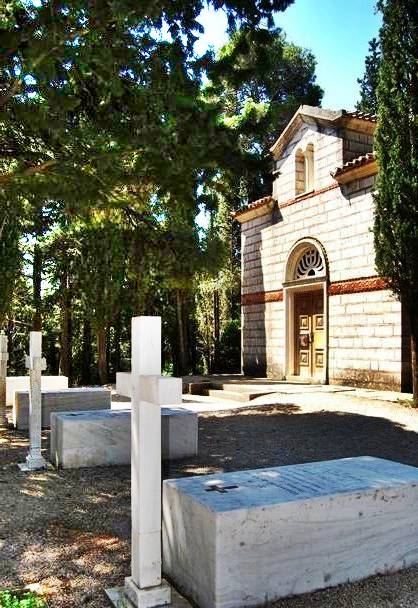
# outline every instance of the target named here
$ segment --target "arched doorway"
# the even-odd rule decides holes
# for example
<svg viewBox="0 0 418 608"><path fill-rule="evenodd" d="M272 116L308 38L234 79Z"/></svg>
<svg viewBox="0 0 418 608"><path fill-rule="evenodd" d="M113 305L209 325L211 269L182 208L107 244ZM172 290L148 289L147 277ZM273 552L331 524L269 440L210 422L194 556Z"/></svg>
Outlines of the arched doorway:
<svg viewBox="0 0 418 608"><path fill-rule="evenodd" d="M285 266L284 295L286 320L285 343L285 373L287 379L307 382L326 383L328 378L327 365L328 338L327 323L327 290L328 272L326 255L323 247L316 239L308 238L296 242L290 252Z"/></svg>

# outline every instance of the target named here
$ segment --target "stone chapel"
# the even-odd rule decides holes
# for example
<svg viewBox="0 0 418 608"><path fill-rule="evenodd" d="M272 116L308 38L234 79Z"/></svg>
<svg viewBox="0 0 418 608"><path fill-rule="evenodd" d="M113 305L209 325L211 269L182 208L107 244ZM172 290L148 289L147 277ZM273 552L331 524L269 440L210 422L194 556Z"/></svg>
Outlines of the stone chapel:
<svg viewBox="0 0 418 608"><path fill-rule="evenodd" d="M345 384L395 390L410 390L411 378L409 335L400 303L376 273L373 238L373 192L377 169L373 148L374 116L358 112L334 111L304 105L300 107L271 149L274 160L272 195L256 201L234 215L241 225L242 241L242 368L243 374L320 383Z"/></svg>

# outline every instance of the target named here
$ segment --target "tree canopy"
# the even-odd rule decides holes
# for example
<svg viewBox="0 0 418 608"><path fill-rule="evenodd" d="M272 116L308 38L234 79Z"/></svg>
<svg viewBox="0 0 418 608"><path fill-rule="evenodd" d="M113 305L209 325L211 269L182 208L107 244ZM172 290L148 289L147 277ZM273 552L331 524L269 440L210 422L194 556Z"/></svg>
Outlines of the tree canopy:
<svg viewBox="0 0 418 608"><path fill-rule="evenodd" d="M375 114L377 113L377 90L379 75L379 71L381 60L381 56L380 43L378 39L374 38L369 42L369 49L365 61L365 69L363 77L357 81L360 85L360 99L356 105L356 109L363 112Z"/></svg>
<svg viewBox="0 0 418 608"><path fill-rule="evenodd" d="M129 363L129 319L132 314L162 314L165 326L164 362L178 373L215 369L234 361L239 365L239 237L229 213L271 190L269 146L301 103L319 104L323 93L315 82L315 60L311 53L288 42L281 31L273 28L273 11L284 10L292 0L167 0L145 1L129 0L96 2L42 0L38 2L12 0L0 9L0 142L0 226L9 226L8 241L1 241L0 262L8 273L0 274L1 322L17 335L22 323L44 329L50 370L70 374L73 381L103 382ZM227 13L231 41L216 56L210 51L199 57L193 47L202 30L198 15L206 5ZM24 348L18 343L10 360L18 371L17 354Z"/></svg>

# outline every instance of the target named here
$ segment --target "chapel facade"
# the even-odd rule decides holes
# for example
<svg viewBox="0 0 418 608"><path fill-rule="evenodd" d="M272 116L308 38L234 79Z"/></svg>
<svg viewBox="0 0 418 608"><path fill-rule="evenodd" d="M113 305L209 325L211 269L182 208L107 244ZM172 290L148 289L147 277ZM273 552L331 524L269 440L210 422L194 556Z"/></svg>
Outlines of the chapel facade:
<svg viewBox="0 0 418 608"><path fill-rule="evenodd" d="M373 192L377 170L373 148L374 116L358 112L332 111L310 106L301 106L271 149L274 160L272 195L256 201L234 215L242 227L242 371L246 375L319 383L345 384L393 390L410 390L411 378L409 336L401 304L376 272L373 236Z"/></svg>

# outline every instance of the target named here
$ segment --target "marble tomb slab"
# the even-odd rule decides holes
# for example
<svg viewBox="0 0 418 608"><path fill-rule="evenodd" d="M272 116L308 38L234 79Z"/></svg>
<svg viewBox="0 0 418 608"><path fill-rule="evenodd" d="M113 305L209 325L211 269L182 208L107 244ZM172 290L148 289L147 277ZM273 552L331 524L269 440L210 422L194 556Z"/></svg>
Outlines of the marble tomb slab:
<svg viewBox="0 0 418 608"><path fill-rule="evenodd" d="M42 428L50 428L50 417L52 412L68 411L101 410L110 409L111 405L111 393L108 389L87 387L89 388L70 388L59 390L42 390ZM27 430L29 423L29 391L16 391L13 407L13 425L20 430Z"/></svg>
<svg viewBox="0 0 418 608"><path fill-rule="evenodd" d="M132 397L131 378L131 372L116 372L116 392L118 395L125 396L130 398Z"/></svg>
<svg viewBox="0 0 418 608"><path fill-rule="evenodd" d="M29 375L24 376L7 376L6 381L6 405L12 406L14 402L14 395L15 391L29 391L29 381L30 383ZM68 377L64 376L54 376L42 375L41 386L43 390L53 390L68 389Z"/></svg>
<svg viewBox="0 0 418 608"><path fill-rule="evenodd" d="M368 456L337 460L163 481L163 570L183 593L202 608L233 608L262 605L280 598L304 593L364 578L373 574L391 572L418 563L418 468Z"/></svg>
<svg viewBox="0 0 418 608"><path fill-rule="evenodd" d="M131 464L131 410L109 410L107 411L93 411L62 413L56 413L51 415L50 460L54 465L63 468L72 468ZM162 437L162 458L171 460L189 457L197 454L198 444L198 417L195 413L181 407L162 407L161 431Z"/></svg>

